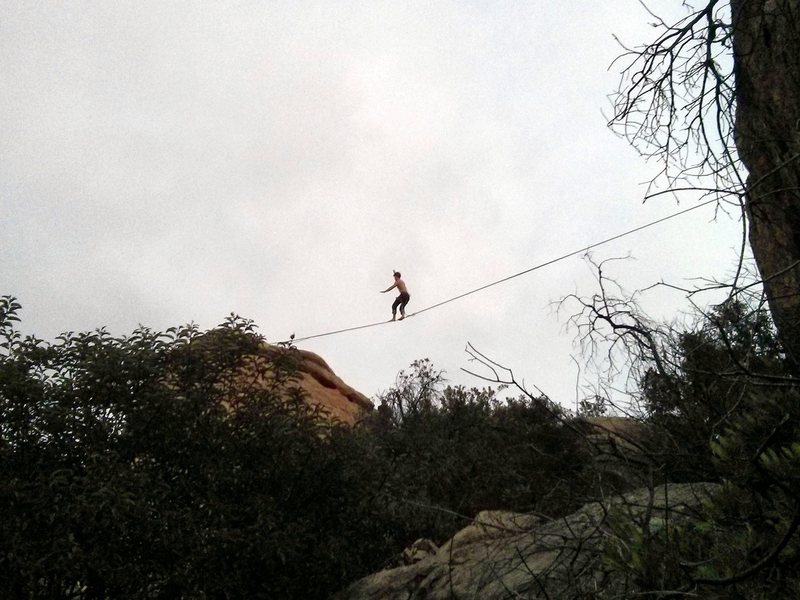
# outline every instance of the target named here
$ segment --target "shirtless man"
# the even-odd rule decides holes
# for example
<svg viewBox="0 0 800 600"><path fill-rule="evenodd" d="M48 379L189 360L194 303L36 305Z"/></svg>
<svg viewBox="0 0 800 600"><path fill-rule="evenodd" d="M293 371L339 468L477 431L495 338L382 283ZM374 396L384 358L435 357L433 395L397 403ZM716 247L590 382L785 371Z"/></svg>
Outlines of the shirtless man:
<svg viewBox="0 0 800 600"><path fill-rule="evenodd" d="M394 288L397 288L400 293L397 297L392 305L392 321L394 321L396 317L396 312L399 305L401 315L399 320L403 320L405 317L405 306L409 303L410 297L405 283L401 278L401 274L398 272L394 272L394 284L380 293L384 293L388 292Z"/></svg>

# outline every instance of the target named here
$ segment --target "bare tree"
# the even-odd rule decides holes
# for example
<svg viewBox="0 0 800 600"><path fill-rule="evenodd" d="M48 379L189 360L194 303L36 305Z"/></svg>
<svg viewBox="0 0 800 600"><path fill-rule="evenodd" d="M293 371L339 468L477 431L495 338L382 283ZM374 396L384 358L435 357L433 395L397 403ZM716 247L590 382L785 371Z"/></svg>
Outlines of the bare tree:
<svg viewBox="0 0 800 600"><path fill-rule="evenodd" d="M721 200L741 205L749 226L749 241L759 268L771 311L784 344L797 369L800 364L800 197L800 0L707 0L697 5L686 1L687 16L671 24L651 13L657 33L656 40L642 47L626 48L620 88L614 99L614 113L609 123L645 155L659 160L663 166L661 177L672 191L691 189L715 195ZM736 278L730 289L736 290Z"/></svg>

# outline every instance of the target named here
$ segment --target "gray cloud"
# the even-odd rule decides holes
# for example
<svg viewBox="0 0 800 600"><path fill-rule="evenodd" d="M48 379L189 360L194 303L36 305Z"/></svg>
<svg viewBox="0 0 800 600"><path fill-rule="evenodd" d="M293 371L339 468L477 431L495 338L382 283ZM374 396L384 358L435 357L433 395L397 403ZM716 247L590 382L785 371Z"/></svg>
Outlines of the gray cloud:
<svg viewBox="0 0 800 600"><path fill-rule="evenodd" d="M269 2L5 2L0 11L0 200L5 218L0 259L3 291L20 297L27 329L48 338L63 330L105 326L122 335L140 323L161 328L192 320L210 328L232 311L254 318L271 340L317 333L387 318L391 295L380 295L395 268L405 272L416 310L671 212L676 206L666 200L641 205L642 185L655 170L606 129L601 111L617 77L605 69L618 51L610 34L637 41L647 37L646 16L636 3L620 0L587 7L577 3ZM591 274L581 261L574 259L401 323L308 342L346 380L369 395L390 386L397 371L418 357L429 356L457 382L480 383L459 373L468 340L568 404L574 395L573 347L548 302L576 289L591 290ZM638 260L618 273L629 287L724 271L740 228L731 220L709 224L710 212L702 212L602 250L610 256L632 252ZM657 293L651 304L656 312L668 314L687 304L680 295Z"/></svg>

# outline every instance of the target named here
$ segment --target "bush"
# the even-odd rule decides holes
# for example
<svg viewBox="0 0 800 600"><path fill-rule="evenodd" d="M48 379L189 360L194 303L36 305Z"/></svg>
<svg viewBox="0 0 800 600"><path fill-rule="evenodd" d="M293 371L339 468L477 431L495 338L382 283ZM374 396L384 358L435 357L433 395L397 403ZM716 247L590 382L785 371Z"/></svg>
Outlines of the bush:
<svg viewBox="0 0 800 600"><path fill-rule="evenodd" d="M385 406L356 429L337 425L310 408L297 384L295 351L271 352L251 322L234 316L210 332L187 326L156 333L143 327L124 338L101 331L63 334L51 343L18 334L19 305L9 297L0 300L0 514L0 596L12 598L326 598L355 579L392 563L407 545L422 536L444 541L482 509L533 510L553 516L566 514L583 502L582 445L557 408L543 398L496 399L494 391L445 386L442 377L427 360L416 362L383 397Z"/></svg>
<svg viewBox="0 0 800 600"><path fill-rule="evenodd" d="M481 510L492 509L540 512L554 517L567 514L582 504L588 484L583 475L585 460L579 433L566 422L561 410L546 399L522 397L499 400L493 390L446 386L441 372L436 371L427 359L414 362L409 373L400 372L396 386L379 397L381 405L373 427L380 432L378 443L392 466L387 484L396 496L419 507L422 512L416 519L420 534L443 541Z"/></svg>
<svg viewBox="0 0 800 600"><path fill-rule="evenodd" d="M722 484L722 491L705 504L703 518L674 532L673 541L692 539L691 548L677 544L660 549L659 563L680 565L672 582L660 582L671 589L694 590L705 597L796 598L800 585L795 568L800 546L800 392L766 311L732 300L712 311L698 327L678 333L675 339L676 355L674 372L666 373L647 372L643 382L643 393L652 435L648 441L661 476L668 481L714 481Z"/></svg>
<svg viewBox="0 0 800 600"><path fill-rule="evenodd" d="M116 338L105 331L61 335L53 344L22 336L14 329L19 306L11 297L0 300L0 515L0 596L11 598L146 598L150 597L279 598L324 598L354 577L376 566L383 543L362 543L379 529L364 502L374 471L356 474L356 439L342 443L343 433L310 410L295 382L292 352L258 361L264 347L251 322L233 317L214 331L202 333L193 327L173 328L162 334L141 328L128 337ZM257 385L258 375L272 385Z"/></svg>

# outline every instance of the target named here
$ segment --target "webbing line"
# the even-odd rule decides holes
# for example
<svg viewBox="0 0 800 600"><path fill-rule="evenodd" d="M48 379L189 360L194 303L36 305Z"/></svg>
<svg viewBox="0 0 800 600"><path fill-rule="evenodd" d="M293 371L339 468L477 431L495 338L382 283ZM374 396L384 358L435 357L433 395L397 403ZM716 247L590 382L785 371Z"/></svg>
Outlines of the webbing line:
<svg viewBox="0 0 800 600"><path fill-rule="evenodd" d="M715 198L707 201L613 236L603 240L544 262L522 271L474 289L424 308L406 316L407 319L484 290L499 284L524 275L600 246L687 213L717 201ZM280 342L281 344L296 343L308 340L376 326L385 324L392 321L380 321L373 323L341 329Z"/></svg>

